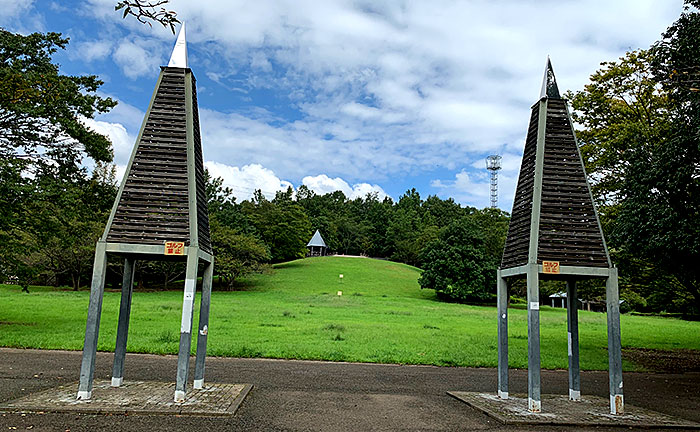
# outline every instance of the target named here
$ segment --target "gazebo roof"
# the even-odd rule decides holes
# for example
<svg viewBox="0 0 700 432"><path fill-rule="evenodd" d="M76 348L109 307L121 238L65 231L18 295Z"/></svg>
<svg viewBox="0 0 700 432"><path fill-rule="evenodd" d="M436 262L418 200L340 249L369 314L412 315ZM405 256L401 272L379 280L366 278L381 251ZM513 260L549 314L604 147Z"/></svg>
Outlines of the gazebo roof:
<svg viewBox="0 0 700 432"><path fill-rule="evenodd" d="M308 241L307 247L311 246L322 247L327 247L319 231L320 230L316 230L313 236L309 242Z"/></svg>

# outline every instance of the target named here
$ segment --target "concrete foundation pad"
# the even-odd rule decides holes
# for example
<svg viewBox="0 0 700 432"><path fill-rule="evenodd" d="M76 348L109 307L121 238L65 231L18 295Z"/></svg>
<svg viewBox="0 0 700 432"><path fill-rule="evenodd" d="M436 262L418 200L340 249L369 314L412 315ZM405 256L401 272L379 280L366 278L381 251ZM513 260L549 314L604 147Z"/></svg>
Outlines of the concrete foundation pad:
<svg viewBox="0 0 700 432"><path fill-rule="evenodd" d="M92 397L88 400L78 400L76 396L78 391L78 383L58 387L31 394L27 396L0 404L0 411L21 412L62 412L116 414L146 414L212 416L233 416L253 385L248 384L226 384L208 383L201 389L189 389L183 403L174 403L173 398L175 382L128 381L124 381L120 387L112 387L110 380L95 380L93 384Z"/></svg>
<svg viewBox="0 0 700 432"><path fill-rule="evenodd" d="M570 401L568 395L542 395L542 413L529 413L527 395L509 395L509 399L500 399L496 394L472 392L448 391L449 395L494 418L506 424L519 425L543 425L599 427L663 428L700 429L700 423L696 423L646 409L625 404L625 415L610 415L610 403L608 399L595 396L584 395L581 401Z"/></svg>

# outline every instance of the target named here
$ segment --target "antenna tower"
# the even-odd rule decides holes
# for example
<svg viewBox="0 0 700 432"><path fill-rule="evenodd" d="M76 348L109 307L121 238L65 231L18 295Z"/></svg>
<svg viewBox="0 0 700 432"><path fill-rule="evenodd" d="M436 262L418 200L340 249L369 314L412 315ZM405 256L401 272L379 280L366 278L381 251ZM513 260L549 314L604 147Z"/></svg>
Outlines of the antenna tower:
<svg viewBox="0 0 700 432"><path fill-rule="evenodd" d="M498 208L498 172L501 168L501 161L502 157L499 155L489 155L486 159L486 166L490 173L490 200L491 208Z"/></svg>

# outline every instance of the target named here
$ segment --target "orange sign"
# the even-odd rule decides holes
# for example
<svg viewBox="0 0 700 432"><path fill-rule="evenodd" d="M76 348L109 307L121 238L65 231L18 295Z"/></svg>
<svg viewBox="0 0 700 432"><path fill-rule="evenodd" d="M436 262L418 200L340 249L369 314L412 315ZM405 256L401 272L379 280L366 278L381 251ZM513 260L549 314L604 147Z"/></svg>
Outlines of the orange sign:
<svg viewBox="0 0 700 432"><path fill-rule="evenodd" d="M543 261L542 266L543 264L543 273L548 274L559 274L560 272L560 267L559 262L551 261Z"/></svg>
<svg viewBox="0 0 700 432"><path fill-rule="evenodd" d="M164 255L184 255L184 242L165 241L165 246Z"/></svg>

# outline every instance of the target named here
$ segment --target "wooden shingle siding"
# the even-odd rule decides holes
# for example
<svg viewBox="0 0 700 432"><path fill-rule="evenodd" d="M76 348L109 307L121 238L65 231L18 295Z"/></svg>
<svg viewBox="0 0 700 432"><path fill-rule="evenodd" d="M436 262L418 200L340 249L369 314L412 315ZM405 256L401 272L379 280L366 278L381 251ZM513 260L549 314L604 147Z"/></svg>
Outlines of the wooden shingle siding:
<svg viewBox="0 0 700 432"><path fill-rule="evenodd" d="M190 191L197 194L199 246L206 252L211 252L206 194L204 184L201 143L194 76L188 70L180 68L162 68L160 82L140 138L114 217L107 236L107 241L117 243L162 244L166 241L181 241L190 244L187 159L187 136L186 91L185 80L191 77L193 93L193 129L195 152L196 190Z"/></svg>
<svg viewBox="0 0 700 432"><path fill-rule="evenodd" d="M545 261L559 261L561 265L600 267L608 267L607 257L598 223L568 115L565 99L548 99L547 107L542 196L538 248L538 263Z"/></svg>
<svg viewBox="0 0 700 432"><path fill-rule="evenodd" d="M198 230L199 246L206 252L212 253L208 212L204 174L202 149L196 88L196 81L192 74L192 83L194 143L196 185L197 201L197 212Z"/></svg>
<svg viewBox="0 0 700 432"><path fill-rule="evenodd" d="M542 178L542 188L537 256L537 263L544 261L557 261L564 266L609 267L607 255L586 180L564 99L556 98L546 98L547 112L544 137L544 156ZM533 106L508 233L501 265L503 269L527 264L528 258L533 200L534 178L540 103Z"/></svg>
<svg viewBox="0 0 700 432"><path fill-rule="evenodd" d="M537 138L539 115L538 103L532 109L525 146L510 222L501 265L502 268L510 268L526 264L528 260L529 238L531 220Z"/></svg>

